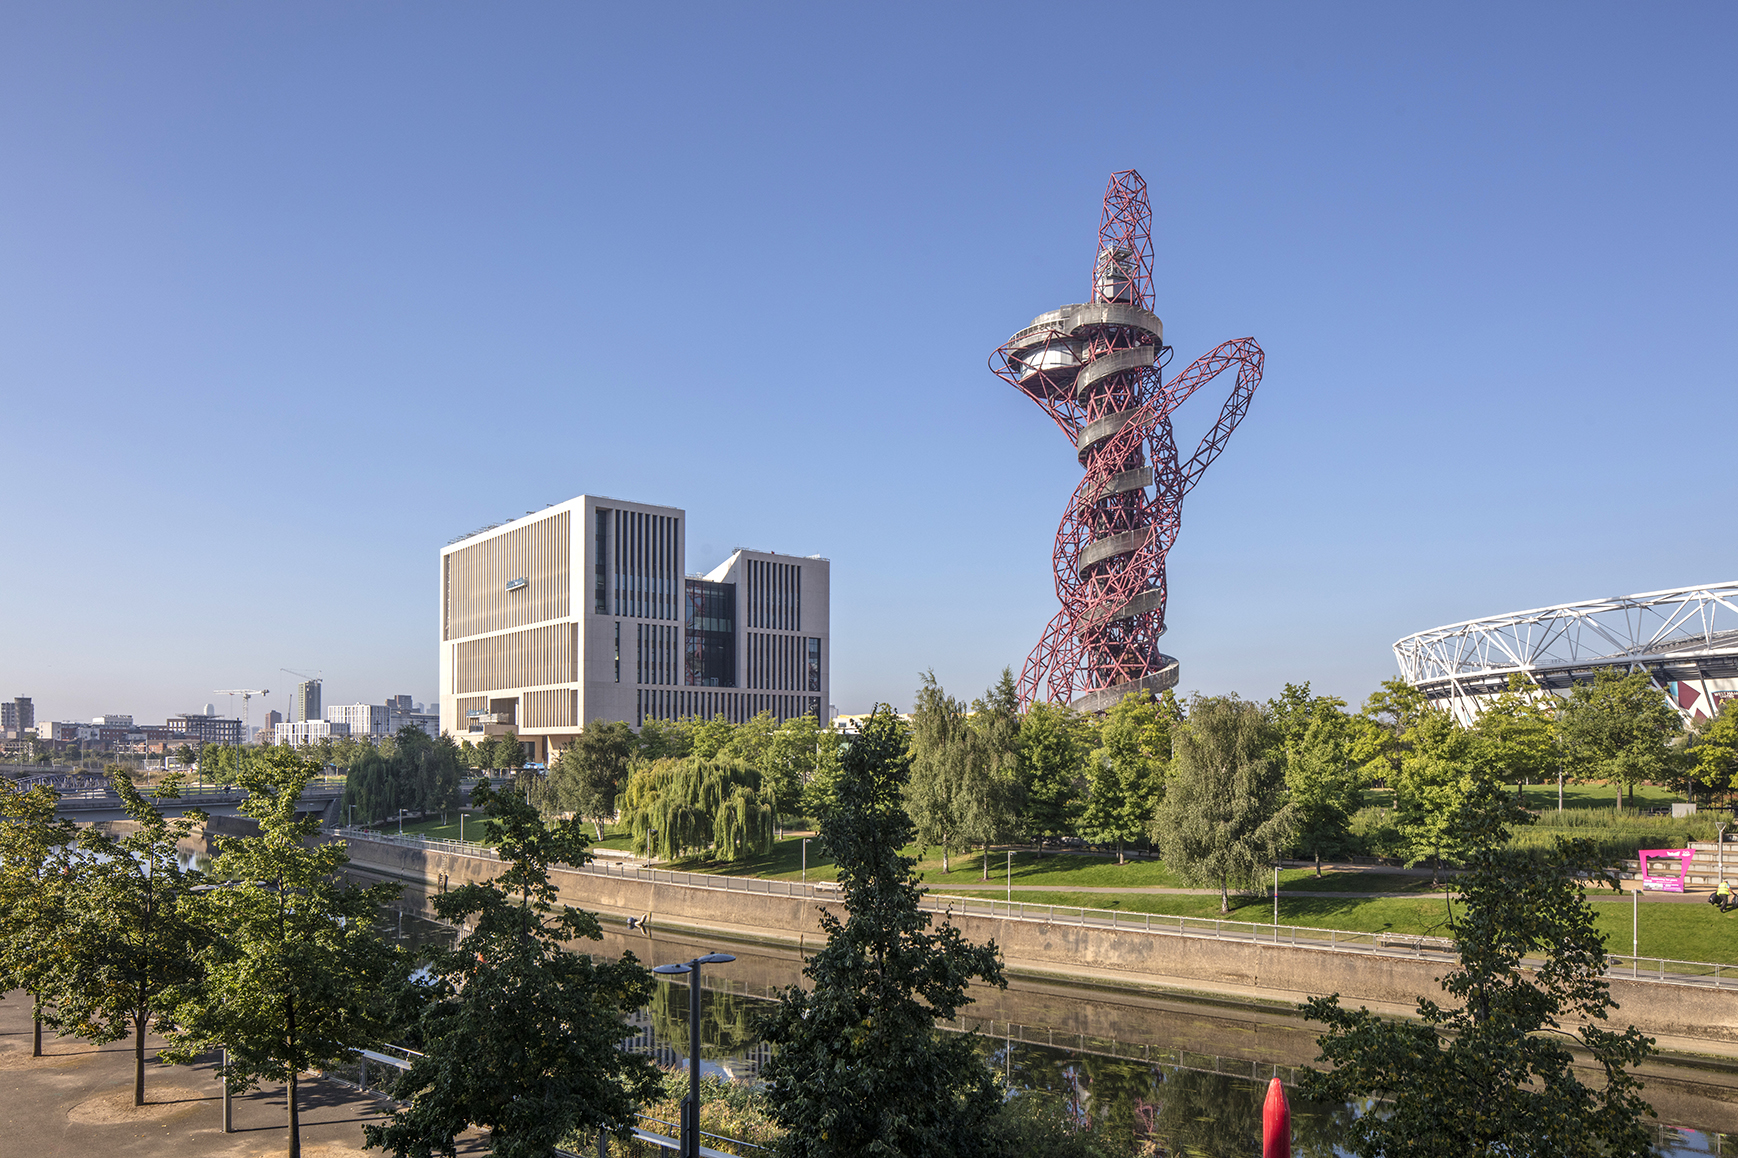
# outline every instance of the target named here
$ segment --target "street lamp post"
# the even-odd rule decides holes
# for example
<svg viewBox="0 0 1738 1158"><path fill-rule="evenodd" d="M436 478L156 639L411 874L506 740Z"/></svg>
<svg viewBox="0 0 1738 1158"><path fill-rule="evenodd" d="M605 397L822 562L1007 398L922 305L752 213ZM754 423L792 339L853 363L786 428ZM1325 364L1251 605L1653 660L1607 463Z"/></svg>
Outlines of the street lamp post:
<svg viewBox="0 0 1738 1158"><path fill-rule="evenodd" d="M690 1090L681 1113L681 1158L700 1158L700 1140L699 1117L700 1095L701 1002L700 969L701 965L726 963L736 960L732 954L711 953L692 960L685 964L668 964L655 967L653 973L669 976L688 974L690 986L689 1002L690 1044L689 1062L690 1074Z"/></svg>

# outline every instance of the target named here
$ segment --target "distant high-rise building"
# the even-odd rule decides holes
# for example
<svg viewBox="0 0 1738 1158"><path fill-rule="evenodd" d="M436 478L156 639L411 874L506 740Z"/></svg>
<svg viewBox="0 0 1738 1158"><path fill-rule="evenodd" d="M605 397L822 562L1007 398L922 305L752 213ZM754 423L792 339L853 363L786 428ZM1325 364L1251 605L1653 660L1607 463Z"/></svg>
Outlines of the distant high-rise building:
<svg viewBox="0 0 1738 1158"><path fill-rule="evenodd" d="M134 722L133 717L129 714L107 714L94 717L91 722L97 726L120 727L131 727Z"/></svg>
<svg viewBox="0 0 1738 1158"><path fill-rule="evenodd" d="M9 703L0 703L0 730L8 732L20 732L35 726L34 708L32 698L19 696Z"/></svg>
<svg viewBox="0 0 1738 1158"><path fill-rule="evenodd" d="M322 719L321 695L321 679L311 679L298 684L294 696L291 713L291 722L318 721Z"/></svg>

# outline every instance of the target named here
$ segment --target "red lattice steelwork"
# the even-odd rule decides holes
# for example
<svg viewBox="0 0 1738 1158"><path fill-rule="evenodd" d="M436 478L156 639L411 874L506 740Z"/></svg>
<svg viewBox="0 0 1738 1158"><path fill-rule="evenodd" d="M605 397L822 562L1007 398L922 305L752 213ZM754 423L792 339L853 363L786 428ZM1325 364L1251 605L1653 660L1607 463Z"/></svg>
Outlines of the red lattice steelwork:
<svg viewBox="0 0 1738 1158"><path fill-rule="evenodd" d="M1165 383L1162 372L1170 356L1159 319L1153 315L1151 217L1144 179L1132 170L1113 175L1105 195L1089 302L1042 314L992 355L991 368L1041 406L1074 443L1085 473L1058 528L1053 563L1060 608L1024 665L1019 687L1023 704L1040 698L1098 708L1139 687L1155 691L1175 685L1178 665L1157 648L1165 626L1165 558L1179 531L1181 501L1220 451L1243 416L1261 377L1263 353L1252 337L1226 342ZM1213 428L1186 462L1180 462L1169 415L1200 387L1235 365L1236 382Z"/></svg>

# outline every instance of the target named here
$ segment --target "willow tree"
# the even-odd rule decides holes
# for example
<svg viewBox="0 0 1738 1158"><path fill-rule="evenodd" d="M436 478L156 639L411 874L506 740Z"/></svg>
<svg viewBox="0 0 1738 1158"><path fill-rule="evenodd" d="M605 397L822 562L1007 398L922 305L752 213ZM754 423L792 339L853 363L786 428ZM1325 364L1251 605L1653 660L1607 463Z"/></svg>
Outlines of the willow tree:
<svg viewBox="0 0 1738 1158"><path fill-rule="evenodd" d="M641 855L672 859L710 847L714 860L734 860L771 851L774 837L774 807L763 790L761 774L743 761L694 757L658 761L633 772L617 806L631 833L634 850Z"/></svg>

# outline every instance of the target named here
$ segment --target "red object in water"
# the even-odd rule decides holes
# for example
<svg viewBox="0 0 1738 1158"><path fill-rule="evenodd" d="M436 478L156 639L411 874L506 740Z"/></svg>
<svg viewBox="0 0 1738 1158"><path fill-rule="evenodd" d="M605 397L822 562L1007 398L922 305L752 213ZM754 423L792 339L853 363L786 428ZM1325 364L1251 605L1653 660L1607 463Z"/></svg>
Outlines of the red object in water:
<svg viewBox="0 0 1738 1158"><path fill-rule="evenodd" d="M1263 1158L1291 1158L1291 1133L1289 1108L1281 1081L1276 1075L1270 1082L1263 1109Z"/></svg>

